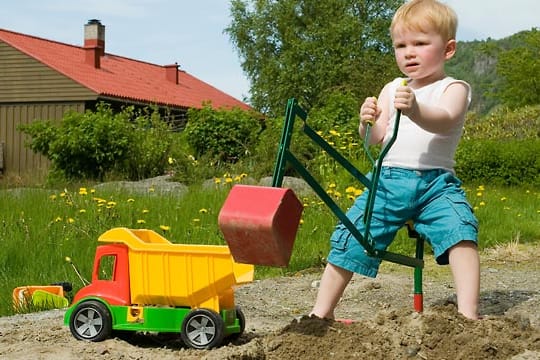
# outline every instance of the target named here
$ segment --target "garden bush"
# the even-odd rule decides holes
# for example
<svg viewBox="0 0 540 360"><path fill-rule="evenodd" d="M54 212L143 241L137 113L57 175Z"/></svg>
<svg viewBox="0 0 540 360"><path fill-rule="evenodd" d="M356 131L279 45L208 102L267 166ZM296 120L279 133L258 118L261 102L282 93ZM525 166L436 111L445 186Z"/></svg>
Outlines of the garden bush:
<svg viewBox="0 0 540 360"><path fill-rule="evenodd" d="M456 156L456 172L461 179L466 182L482 182L500 185L516 185L523 184L540 185L540 140L529 139L527 140L467 140L462 142L459 147Z"/></svg>
<svg viewBox="0 0 540 360"><path fill-rule="evenodd" d="M173 135L169 132L168 125L161 120L156 108L137 110L132 106L126 107L115 113L108 104L99 103L95 111L88 110L83 113L72 111L67 113L58 125L48 120L38 120L28 125L20 126L18 129L32 137L27 145L34 151L42 154L52 161L52 174L63 176L66 180L83 179L103 180L106 175L113 173L120 177L131 180L137 180L163 174L167 166L168 152L173 140Z"/></svg>
<svg viewBox="0 0 540 360"><path fill-rule="evenodd" d="M516 110L511 110L505 107L500 107L483 117L477 117L475 113L470 113L465 126L463 139L458 147L456 155L456 171L459 177L466 182L471 181L508 185L529 184L540 185L540 105L536 106L526 106Z"/></svg>
<svg viewBox="0 0 540 360"><path fill-rule="evenodd" d="M196 157L200 157L204 155L208 155L216 160L234 163L243 157L249 156L253 153L253 149L257 142L262 128L262 121L255 114L236 108L229 110L214 110L209 104L205 104L202 109L190 109L188 112L188 122L184 132L185 139L193 150Z"/></svg>
<svg viewBox="0 0 540 360"><path fill-rule="evenodd" d="M534 106L526 106L516 110L512 110L506 107L499 107L483 117L479 117L476 113L469 113L465 125L463 138L466 140L479 139L510 139L514 140L531 139L540 139L540 105Z"/></svg>

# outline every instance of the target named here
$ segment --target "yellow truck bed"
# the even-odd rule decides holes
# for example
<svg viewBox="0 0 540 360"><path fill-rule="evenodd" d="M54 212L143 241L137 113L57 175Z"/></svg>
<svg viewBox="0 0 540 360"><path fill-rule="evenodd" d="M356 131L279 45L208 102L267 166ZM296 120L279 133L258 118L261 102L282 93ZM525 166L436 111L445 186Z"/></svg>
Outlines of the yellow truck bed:
<svg viewBox="0 0 540 360"><path fill-rule="evenodd" d="M108 243L118 243L125 244L128 248L131 297L132 304L137 305L186 306L193 308L208 308L217 311L224 305L234 304L233 292L232 287L237 284L247 283L253 281L254 266L250 264L241 264L234 261L228 247L224 245L200 245L178 244L172 243L154 231L150 230L115 228L106 232L99 237L98 241Z"/></svg>

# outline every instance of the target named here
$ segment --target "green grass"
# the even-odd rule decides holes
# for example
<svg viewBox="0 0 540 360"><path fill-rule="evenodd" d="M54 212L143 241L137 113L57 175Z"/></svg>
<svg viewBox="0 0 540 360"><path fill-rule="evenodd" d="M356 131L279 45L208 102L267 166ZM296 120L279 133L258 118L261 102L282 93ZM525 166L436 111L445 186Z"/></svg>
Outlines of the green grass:
<svg viewBox="0 0 540 360"><path fill-rule="evenodd" d="M149 189L146 194L135 195L127 192L94 190L90 187L63 190L25 189L0 189L0 247L0 316L13 314L11 295L15 287L27 285L45 285L62 281L70 281L74 286L73 294L83 285L65 258L70 257L84 276L89 279L98 235L113 227L145 228L157 231L174 243L225 244L216 221L231 184L220 184L213 188L192 187L182 196L156 194ZM471 185L465 188L480 222L480 248L491 247L519 239L520 242L539 242L540 190L523 186L514 188ZM256 267L256 278L283 275L314 267L321 267L329 249L328 239L336 222L334 214L316 198L301 198L305 208L289 268ZM352 204L352 189L329 187L344 210ZM391 247L393 251L410 254L414 243L401 232Z"/></svg>

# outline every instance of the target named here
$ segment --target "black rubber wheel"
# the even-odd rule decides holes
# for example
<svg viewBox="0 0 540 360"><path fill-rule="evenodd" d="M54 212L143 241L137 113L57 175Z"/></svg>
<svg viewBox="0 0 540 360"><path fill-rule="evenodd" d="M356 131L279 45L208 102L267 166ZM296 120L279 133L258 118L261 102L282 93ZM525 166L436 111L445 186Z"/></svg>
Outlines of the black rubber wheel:
<svg viewBox="0 0 540 360"><path fill-rule="evenodd" d="M236 309L236 316L239 322L240 327L240 331L238 333L234 333L228 336L229 341L234 341L238 339L243 333L245 329L246 321L245 315L241 309L241 308L237 306Z"/></svg>
<svg viewBox="0 0 540 360"><path fill-rule="evenodd" d="M246 322L246 318L244 313L241 309L240 307L236 307L236 314L239 321L240 329L240 333L239 331L238 335L244 334L243 333L245 330Z"/></svg>
<svg viewBox="0 0 540 360"><path fill-rule="evenodd" d="M220 315L213 311L208 309L196 309L189 313L185 318L182 325L181 334L182 341L188 346L195 349L210 349L221 345L224 338L224 322Z"/></svg>
<svg viewBox="0 0 540 360"><path fill-rule="evenodd" d="M74 337L80 340L84 340L96 342L102 341L110 337L112 333L112 320L111 315L107 307L101 302L93 300L85 301L77 305L70 318L69 326L71 332Z"/></svg>

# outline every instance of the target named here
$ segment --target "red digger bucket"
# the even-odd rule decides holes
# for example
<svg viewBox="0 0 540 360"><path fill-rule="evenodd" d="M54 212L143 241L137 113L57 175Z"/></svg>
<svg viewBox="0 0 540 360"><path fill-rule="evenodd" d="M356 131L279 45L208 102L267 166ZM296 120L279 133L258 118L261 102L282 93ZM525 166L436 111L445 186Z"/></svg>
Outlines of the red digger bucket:
<svg viewBox="0 0 540 360"><path fill-rule="evenodd" d="M241 263L270 266L279 266L284 267L288 265L301 216L303 206L291 189L275 187L235 185L231 190L218 216L218 223L235 261Z"/></svg>

